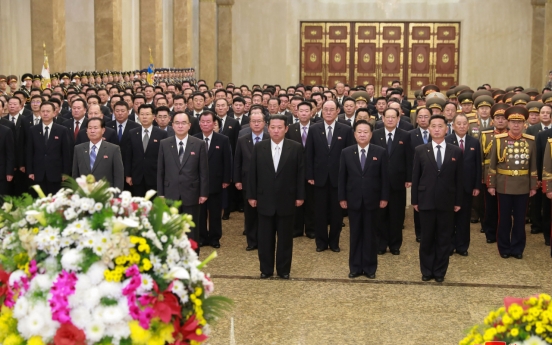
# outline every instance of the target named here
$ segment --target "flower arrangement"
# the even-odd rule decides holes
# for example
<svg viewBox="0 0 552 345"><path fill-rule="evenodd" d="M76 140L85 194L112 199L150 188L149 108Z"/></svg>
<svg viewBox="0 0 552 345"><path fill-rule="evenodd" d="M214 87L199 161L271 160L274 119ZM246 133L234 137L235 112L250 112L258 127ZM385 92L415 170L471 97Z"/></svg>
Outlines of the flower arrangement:
<svg viewBox="0 0 552 345"><path fill-rule="evenodd" d="M459 342L459 345L481 345L486 342L501 341L507 344L526 345L546 345L552 343L552 309L551 296L547 294L542 294L524 298L514 298L508 297L504 299L504 305L495 311L491 311L484 321L484 325L477 325L472 328L464 339Z"/></svg>
<svg viewBox="0 0 552 345"><path fill-rule="evenodd" d="M67 345L100 344L129 345L200 344L208 338L209 324L230 307L231 301L220 296L210 296L214 288L213 282L201 269L217 255L215 251L201 264L195 251L198 245L185 234L193 224L190 216L177 214L179 203L157 198L151 201L154 191L149 191L144 199L110 187L105 180L97 181L91 175L69 180L57 194L45 196L38 186L33 187L40 197L34 201L28 194L18 198L7 198L0 212L0 236L2 243L0 258L0 343L6 345L29 345L58 344Z"/></svg>

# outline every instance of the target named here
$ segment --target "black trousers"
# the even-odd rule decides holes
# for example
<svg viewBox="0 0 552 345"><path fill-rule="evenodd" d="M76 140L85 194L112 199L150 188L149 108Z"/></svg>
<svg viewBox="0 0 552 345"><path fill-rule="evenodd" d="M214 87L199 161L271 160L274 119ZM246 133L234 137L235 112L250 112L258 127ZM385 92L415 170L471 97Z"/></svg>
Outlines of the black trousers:
<svg viewBox="0 0 552 345"><path fill-rule="evenodd" d="M246 196L246 191L242 189L243 202L244 208L244 229L246 234L247 246L250 247L258 247L258 216L256 208L251 207Z"/></svg>
<svg viewBox="0 0 552 345"><path fill-rule="evenodd" d="M315 217L315 239L317 248L327 249L329 247L333 249L338 248L343 219L343 212L338 200L338 192L337 187L333 187L329 181L323 186L314 186L315 209L319 216ZM328 221L330 226L330 230L328 234Z"/></svg>
<svg viewBox="0 0 552 345"><path fill-rule="evenodd" d="M419 251L421 273L425 276L444 277L447 271L449 262L452 234L454 226L454 211L430 210L420 210L421 234L421 241Z"/></svg>
<svg viewBox="0 0 552 345"><path fill-rule="evenodd" d="M197 243L197 249L195 250L198 255L199 255L200 250L199 243L199 232L197 224L199 218L200 206L199 204L195 205L187 206L181 205L180 208L180 213L183 214L190 214L192 217L192 219L196 225L195 227L191 227L189 233L187 233L188 238L191 239Z"/></svg>
<svg viewBox="0 0 552 345"><path fill-rule="evenodd" d="M377 224L378 213L378 209L369 210L364 208L364 203L361 203L361 209L357 210L348 209L348 214L350 226L350 246L349 265L351 273L356 273L375 274L377 267L377 253L378 243L376 222Z"/></svg>
<svg viewBox="0 0 552 345"><path fill-rule="evenodd" d="M458 252L464 252L468 250L470 242L470 223L472 202L476 198L472 197L472 193L467 193L463 191L462 203L461 208L458 212L455 212L454 218L454 229L452 241L452 245L451 250L455 249Z"/></svg>
<svg viewBox="0 0 552 345"><path fill-rule="evenodd" d="M498 199L496 195L494 196L488 193L487 188L484 188L485 212L485 217L482 225L487 240L496 241L496 237L498 224Z"/></svg>
<svg viewBox="0 0 552 345"><path fill-rule="evenodd" d="M52 194L52 195L57 193L61 188L61 181L53 182L47 181L49 180L45 177L41 182L38 182L38 184L41 188L45 195Z"/></svg>
<svg viewBox="0 0 552 345"><path fill-rule="evenodd" d="M305 234L315 234L314 215L315 210L314 199L314 186L305 181L305 188L306 196L304 202L302 206L296 208L296 211L294 223L294 229L293 236L301 236Z"/></svg>
<svg viewBox="0 0 552 345"><path fill-rule="evenodd" d="M391 189L387 207L378 210L379 218L377 227L378 229L379 241L378 250L384 251L388 248L391 250L400 250L403 241L402 230L405 217L406 197L406 188L398 190Z"/></svg>
<svg viewBox="0 0 552 345"><path fill-rule="evenodd" d="M472 199L473 213L471 213L471 217L469 218L477 219L481 222L482 222L485 216L485 204L484 197L482 193L481 193L477 196L471 196L470 194L469 198ZM482 188L486 188L487 187L482 184L478 187L482 192Z"/></svg>
<svg viewBox="0 0 552 345"><path fill-rule="evenodd" d="M259 221L258 242L258 253L260 264L260 272L266 274L273 274L274 270L275 257L276 255L276 270L279 275L289 274L291 269L293 246L293 230L292 230L294 215L284 216L274 215L270 216L258 214ZM276 248L276 235L278 243Z"/></svg>
<svg viewBox="0 0 552 345"><path fill-rule="evenodd" d="M36 183L28 178L28 175L22 172L18 169L14 173L12 181L8 183L8 195L19 196L25 193L29 193L30 182L33 182L32 184Z"/></svg>
<svg viewBox="0 0 552 345"><path fill-rule="evenodd" d="M220 193L216 193L210 194L206 202L201 205L199 215L199 233L200 243L205 244L218 244L222 235L222 223L221 219L222 205L222 192ZM209 220L209 224L207 226L207 219Z"/></svg>
<svg viewBox="0 0 552 345"><path fill-rule="evenodd" d="M421 238L421 225L420 221L419 212L414 209L413 208L414 224L415 230L415 234L416 238Z"/></svg>
<svg viewBox="0 0 552 345"><path fill-rule="evenodd" d="M132 191L133 195L136 196L144 197L149 190L156 190L157 192L157 185L156 181L146 181L146 178L144 177L141 182L136 184L133 180ZM147 183L149 182L154 182L152 183Z"/></svg>
<svg viewBox="0 0 552 345"><path fill-rule="evenodd" d="M529 198L529 207L530 213L529 213L531 220L531 229L539 232L543 231L542 225L543 221L542 208L542 196L543 194L541 189L539 188L534 196Z"/></svg>
<svg viewBox="0 0 552 345"><path fill-rule="evenodd" d="M529 194L515 195L498 193L498 200L499 216L497 236L498 249L500 254L516 255L523 254L526 243L525 222L525 218L529 196Z"/></svg>

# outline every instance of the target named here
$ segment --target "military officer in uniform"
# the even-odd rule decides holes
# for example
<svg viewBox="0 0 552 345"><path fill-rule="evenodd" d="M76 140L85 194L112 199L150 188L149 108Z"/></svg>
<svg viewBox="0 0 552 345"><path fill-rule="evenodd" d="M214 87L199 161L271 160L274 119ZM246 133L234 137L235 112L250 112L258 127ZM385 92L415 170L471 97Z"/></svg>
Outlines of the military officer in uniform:
<svg viewBox="0 0 552 345"><path fill-rule="evenodd" d="M457 92L458 103L460 104L460 108L459 113L463 113L470 119L474 118L476 116L473 111L473 107L474 103L473 100L473 96L474 92L468 89L465 89L461 91L460 90L458 94Z"/></svg>
<svg viewBox="0 0 552 345"><path fill-rule="evenodd" d="M548 138L546 142L546 147L544 151L541 182L542 192L548 199L552 199L552 138ZM550 245L550 241L551 229L550 228L542 230L548 231L548 245ZM551 251L551 257L552 255L552 249Z"/></svg>
<svg viewBox="0 0 552 345"><path fill-rule="evenodd" d="M504 115L506 110L509 106L503 103L497 103L491 107L491 117L493 121L493 127L487 130L483 130L480 137L482 157L482 174L483 178L482 183L485 184L490 164L491 148L492 148L495 136L507 132L507 120ZM486 187L483 188L485 210L482 222L482 229L485 234L487 243L496 243L496 233L498 221L498 204L497 197L490 194L489 193Z"/></svg>
<svg viewBox="0 0 552 345"><path fill-rule="evenodd" d="M537 169L535 144L533 136L523 133L523 126L529 114L525 106L512 106L505 111L505 115L508 119L509 131L495 136L491 150L490 165L487 178L488 193L498 196L499 214L497 237L499 253L503 259L512 256L518 259L522 259L526 241L525 230L525 213L529 197L535 195L537 187Z"/></svg>

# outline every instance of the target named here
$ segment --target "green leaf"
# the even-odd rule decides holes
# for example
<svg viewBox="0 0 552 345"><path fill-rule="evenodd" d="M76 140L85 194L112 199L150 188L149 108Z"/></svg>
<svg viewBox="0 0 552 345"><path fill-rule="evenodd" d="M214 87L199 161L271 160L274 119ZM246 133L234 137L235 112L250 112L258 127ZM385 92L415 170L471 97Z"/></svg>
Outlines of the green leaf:
<svg viewBox="0 0 552 345"><path fill-rule="evenodd" d="M102 297L100 300L100 305L105 306L114 306L118 304L118 303L117 299L113 298L106 297Z"/></svg>
<svg viewBox="0 0 552 345"><path fill-rule="evenodd" d="M207 298L202 301L202 306L204 313L204 317L210 325L218 319L222 317L228 312L232 310L233 306L233 301L227 297L221 296L215 295L217 296L211 296Z"/></svg>

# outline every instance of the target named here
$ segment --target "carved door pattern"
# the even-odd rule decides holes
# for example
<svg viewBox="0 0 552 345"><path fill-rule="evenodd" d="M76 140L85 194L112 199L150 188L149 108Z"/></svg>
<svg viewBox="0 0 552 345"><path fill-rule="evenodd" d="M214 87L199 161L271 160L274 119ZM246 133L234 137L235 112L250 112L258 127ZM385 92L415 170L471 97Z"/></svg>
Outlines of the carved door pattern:
<svg viewBox="0 0 552 345"><path fill-rule="evenodd" d="M380 23L380 51L379 68L380 72L379 77L380 84L376 86L376 95L379 95L382 86L391 86L393 80L403 80L404 60L405 32L405 23Z"/></svg>
<svg viewBox="0 0 552 345"><path fill-rule="evenodd" d="M379 45L379 32L380 28L379 23L355 23L355 34L354 38L355 42L352 46L354 49L353 84L358 85L362 85L373 84L376 88L380 79L379 75L380 71L379 55L378 51Z"/></svg>
<svg viewBox="0 0 552 345"><path fill-rule="evenodd" d="M421 86L429 84L436 84L443 92L447 90L452 86L458 84L459 30L459 23L409 23L408 31L409 35L408 64L407 83L409 87L409 97L413 97L414 91L420 89Z"/></svg>

